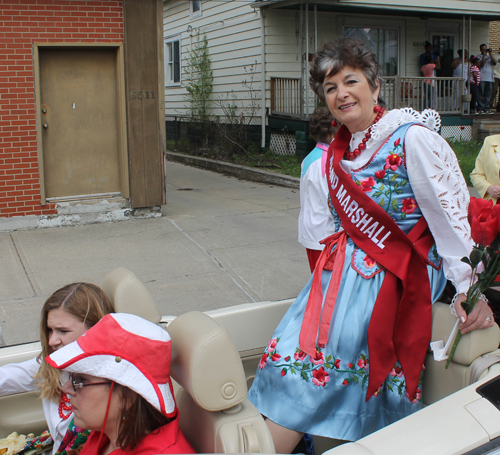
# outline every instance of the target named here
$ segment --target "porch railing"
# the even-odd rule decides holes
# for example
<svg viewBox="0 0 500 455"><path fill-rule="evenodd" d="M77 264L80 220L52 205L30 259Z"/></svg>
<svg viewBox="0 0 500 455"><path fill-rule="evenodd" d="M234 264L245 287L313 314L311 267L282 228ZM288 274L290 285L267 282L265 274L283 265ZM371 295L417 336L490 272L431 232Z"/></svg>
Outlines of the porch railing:
<svg viewBox="0 0 500 455"><path fill-rule="evenodd" d="M426 108L431 108L436 110L441 114L460 114L469 107L462 102L462 88L463 82L462 78L414 77L397 76L393 77L384 77L384 83L381 88L381 96L386 103L389 109L396 108L411 107L416 110L421 111Z"/></svg>
<svg viewBox="0 0 500 455"><path fill-rule="evenodd" d="M303 95L301 87L302 86L300 78L271 78L271 114L285 115L293 117L301 117L303 112Z"/></svg>
<svg viewBox="0 0 500 455"><path fill-rule="evenodd" d="M395 76L393 77L384 77L384 83L381 88L381 95L389 109L408 107L421 111L426 108L432 108L443 114L461 114L470 107L462 102L462 86L463 82L461 78L436 78ZM301 78L271 78L271 113L274 114L300 118L304 117L305 107L305 96ZM309 109L310 115L315 110L313 105Z"/></svg>

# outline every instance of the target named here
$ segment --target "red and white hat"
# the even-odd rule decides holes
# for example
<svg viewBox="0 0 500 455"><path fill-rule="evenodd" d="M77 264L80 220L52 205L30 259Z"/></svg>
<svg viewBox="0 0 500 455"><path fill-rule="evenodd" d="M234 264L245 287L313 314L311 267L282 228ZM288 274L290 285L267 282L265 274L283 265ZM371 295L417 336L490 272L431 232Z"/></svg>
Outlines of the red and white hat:
<svg viewBox="0 0 500 455"><path fill-rule="evenodd" d="M122 313L114 313L105 316L77 340L53 353L45 359L51 366L71 372L87 374L108 379L131 389L140 395L161 412L169 417L175 416L176 408L170 376L171 346L171 338L164 329L138 316Z"/></svg>

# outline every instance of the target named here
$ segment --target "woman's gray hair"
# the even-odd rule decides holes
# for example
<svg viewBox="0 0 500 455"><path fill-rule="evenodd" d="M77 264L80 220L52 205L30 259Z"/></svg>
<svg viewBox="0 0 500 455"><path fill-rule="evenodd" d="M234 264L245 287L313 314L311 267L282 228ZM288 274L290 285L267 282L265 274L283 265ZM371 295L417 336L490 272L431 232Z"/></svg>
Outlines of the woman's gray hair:
<svg viewBox="0 0 500 455"><path fill-rule="evenodd" d="M315 54L310 71L310 85L312 89L325 104L326 102L323 87L323 83L326 78L336 74L345 67L348 66L362 71L366 78L373 93L383 82L381 76L381 69L372 50L367 46L363 44L360 40L347 38L340 38L333 41L324 43L322 49ZM379 104L385 104L379 96Z"/></svg>

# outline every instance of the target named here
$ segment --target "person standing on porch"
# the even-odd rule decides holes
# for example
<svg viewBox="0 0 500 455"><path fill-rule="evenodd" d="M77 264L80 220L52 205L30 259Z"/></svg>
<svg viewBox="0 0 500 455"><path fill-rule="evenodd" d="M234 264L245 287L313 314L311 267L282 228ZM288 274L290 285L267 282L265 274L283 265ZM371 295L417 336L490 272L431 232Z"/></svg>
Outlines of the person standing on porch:
<svg viewBox="0 0 500 455"><path fill-rule="evenodd" d="M479 63L479 67L481 71L481 81L478 88L478 109L480 113L490 113L490 102L492 94L493 82L494 84L493 67L497 62L492 53L492 49L488 49L486 44L481 44L480 49L480 53L477 57L480 59Z"/></svg>
<svg viewBox="0 0 500 455"><path fill-rule="evenodd" d="M343 38L328 43L315 55L310 72L311 87L342 125L328 150L326 172L336 233L324 240L326 245L308 282L279 324L263 354L248 398L266 418L278 453L290 453L304 433L344 440L356 440L412 413L422 407L422 367L431 337L432 305L442 293L447 279L454 283L457 294L453 304L462 322L460 328L462 333L493 326L492 310L484 301L467 317L461 305L469 286L470 267L459 260L473 249L467 214L469 194L454 152L438 133L440 118L435 111L426 110L421 114L410 108L386 110L380 97L381 70L371 49L360 41Z"/></svg>
<svg viewBox="0 0 500 455"><path fill-rule="evenodd" d="M298 240L306 249L310 267L312 272L324 246L319 242L335 232L334 222L328 202L328 185L326 179L326 158L328 147L335 136L339 126L327 107L320 107L313 113L309 125L310 134L317 143L315 148L306 156L301 165L300 192L300 209L298 221Z"/></svg>
<svg viewBox="0 0 500 455"><path fill-rule="evenodd" d="M458 53L458 57L453 60L451 65L453 72L452 76L457 78L460 77L464 80L464 89L463 94L468 94L468 83L469 67L470 67L468 51L460 49L456 52ZM454 81L453 85L454 101L454 109L457 109L459 107L462 93L460 91L460 86L459 81ZM467 103L463 103L464 113L467 108Z"/></svg>
<svg viewBox="0 0 500 455"><path fill-rule="evenodd" d="M498 91L500 84L500 64L498 64L493 67L494 85L493 83L492 96L490 102L490 106L493 110L494 105L497 112L500 112L500 97L496 104L495 103ZM491 56L496 60L497 64L500 60L500 48L496 53Z"/></svg>
<svg viewBox="0 0 500 455"><path fill-rule="evenodd" d="M435 81L432 79L424 79L424 94L425 92L424 108L433 108L435 103ZM440 64L438 59L437 64L433 63L432 56L427 54L424 59L425 63L421 68L421 71L424 77L428 77L430 78L434 77L436 70L441 69Z"/></svg>
<svg viewBox="0 0 500 455"><path fill-rule="evenodd" d="M471 106L470 110L471 114L479 114L477 100L478 102L478 89L481 79L481 74L480 70L478 66L480 60L476 57L472 57L471 59L470 78Z"/></svg>
<svg viewBox="0 0 500 455"><path fill-rule="evenodd" d="M433 63L440 66L440 58L437 54L433 52L433 46L430 42L426 41L424 46L425 52L420 55L419 60L419 67L422 68L426 63L426 56L429 55L431 56L431 63ZM437 76L435 70L433 76Z"/></svg>

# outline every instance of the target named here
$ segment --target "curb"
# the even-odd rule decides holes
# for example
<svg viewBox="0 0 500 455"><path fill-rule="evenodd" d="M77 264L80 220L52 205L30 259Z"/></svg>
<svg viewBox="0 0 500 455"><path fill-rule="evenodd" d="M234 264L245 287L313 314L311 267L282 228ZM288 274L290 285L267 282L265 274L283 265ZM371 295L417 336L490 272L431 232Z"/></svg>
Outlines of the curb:
<svg viewBox="0 0 500 455"><path fill-rule="evenodd" d="M220 173L237 177L241 179L263 183L277 185L295 189L299 189L300 183L300 179L296 177L288 176L281 174L256 169L248 167L210 159L170 152L166 152L167 160Z"/></svg>

